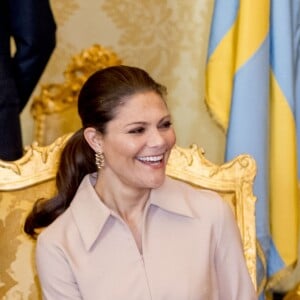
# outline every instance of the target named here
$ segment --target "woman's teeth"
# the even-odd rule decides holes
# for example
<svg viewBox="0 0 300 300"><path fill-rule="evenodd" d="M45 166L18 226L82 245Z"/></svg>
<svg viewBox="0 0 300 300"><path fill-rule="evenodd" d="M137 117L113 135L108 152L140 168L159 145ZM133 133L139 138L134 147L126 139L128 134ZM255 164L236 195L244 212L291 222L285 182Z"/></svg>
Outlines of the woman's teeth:
<svg viewBox="0 0 300 300"><path fill-rule="evenodd" d="M163 159L163 155L159 155L157 156L150 156L138 157L137 159L142 162L158 162L162 160Z"/></svg>

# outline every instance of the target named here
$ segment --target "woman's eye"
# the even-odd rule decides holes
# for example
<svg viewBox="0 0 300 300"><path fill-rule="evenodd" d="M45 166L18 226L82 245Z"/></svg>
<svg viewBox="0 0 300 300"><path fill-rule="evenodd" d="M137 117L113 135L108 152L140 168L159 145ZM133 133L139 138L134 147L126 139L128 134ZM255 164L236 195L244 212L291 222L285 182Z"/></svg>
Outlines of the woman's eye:
<svg viewBox="0 0 300 300"><path fill-rule="evenodd" d="M161 128L170 128L172 124L171 121L166 121L162 123Z"/></svg>
<svg viewBox="0 0 300 300"><path fill-rule="evenodd" d="M144 132L145 130L145 128L141 127L137 127L139 128L135 128L129 131L130 134L139 134Z"/></svg>

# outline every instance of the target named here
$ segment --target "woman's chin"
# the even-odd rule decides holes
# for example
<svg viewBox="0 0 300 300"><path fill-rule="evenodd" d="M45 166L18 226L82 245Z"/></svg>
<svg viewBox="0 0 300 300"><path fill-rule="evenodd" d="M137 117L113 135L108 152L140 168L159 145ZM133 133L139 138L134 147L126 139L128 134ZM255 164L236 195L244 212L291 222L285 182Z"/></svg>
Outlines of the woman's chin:
<svg viewBox="0 0 300 300"><path fill-rule="evenodd" d="M153 178L153 180L151 180L150 184L150 188L155 189L155 188L159 188L164 182L166 177L165 173L164 175L159 177Z"/></svg>

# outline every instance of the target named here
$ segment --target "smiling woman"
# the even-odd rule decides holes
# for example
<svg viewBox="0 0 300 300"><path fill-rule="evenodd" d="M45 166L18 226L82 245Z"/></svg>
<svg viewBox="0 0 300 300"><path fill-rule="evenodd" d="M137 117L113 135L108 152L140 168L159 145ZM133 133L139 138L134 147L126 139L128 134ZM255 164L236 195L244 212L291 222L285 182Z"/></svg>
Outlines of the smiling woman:
<svg viewBox="0 0 300 300"><path fill-rule="evenodd" d="M145 91L132 95L118 110L114 119L107 124L105 134L99 132L93 127L89 127L84 130L84 135L91 148L96 152L104 153L105 159L105 168L99 174L99 179L96 185L96 189L103 200L109 207L116 206L115 208L122 217L125 212L120 211L117 207L124 205L122 204L134 200L139 206L143 206L143 201L139 201L140 191L137 199L133 199L133 194L130 194L128 201L124 201L124 196L118 195L104 195L105 191L114 191L114 193L123 193L125 187L127 190L130 186L134 191L138 188L145 191L144 202L148 199L150 189L158 187L163 183L165 176L165 170L168 157L171 149L175 143L175 134L171 124L171 118L165 102L160 95L152 91ZM113 203L119 201L122 199L121 203Z"/></svg>
<svg viewBox="0 0 300 300"><path fill-rule="evenodd" d="M36 254L37 269L42 288L44 299L111 299L155 299L190 300L194 299L251 300L257 298L245 262L239 231L230 207L214 192L197 189L185 183L177 181L165 175L168 158L176 139L166 101L166 89L155 81L142 69L126 66L115 66L98 71L89 77L79 94L78 109L83 126L68 141L62 153L56 179L58 192L54 198L38 200L26 221L24 230L34 237L38 236Z"/></svg>

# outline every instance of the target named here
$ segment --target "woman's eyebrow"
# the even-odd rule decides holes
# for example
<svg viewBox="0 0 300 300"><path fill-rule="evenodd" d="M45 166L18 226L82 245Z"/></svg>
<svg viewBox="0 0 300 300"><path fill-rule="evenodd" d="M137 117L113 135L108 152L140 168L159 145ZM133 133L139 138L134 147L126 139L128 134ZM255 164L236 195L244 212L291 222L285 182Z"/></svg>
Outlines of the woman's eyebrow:
<svg viewBox="0 0 300 300"><path fill-rule="evenodd" d="M137 121L135 122L129 123L124 126L140 125L145 125L148 123L144 121Z"/></svg>

